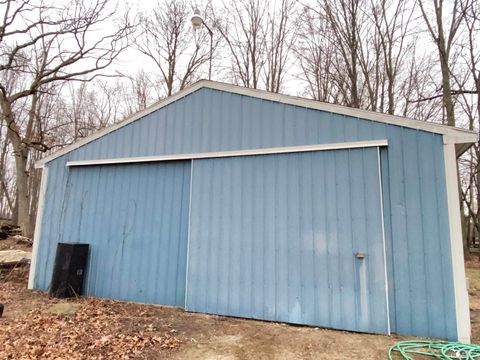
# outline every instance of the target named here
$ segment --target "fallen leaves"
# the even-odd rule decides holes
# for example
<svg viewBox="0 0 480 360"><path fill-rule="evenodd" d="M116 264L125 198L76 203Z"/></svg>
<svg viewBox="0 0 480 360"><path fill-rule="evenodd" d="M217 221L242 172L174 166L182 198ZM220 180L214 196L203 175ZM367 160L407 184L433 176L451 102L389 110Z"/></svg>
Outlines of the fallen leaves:
<svg viewBox="0 0 480 360"><path fill-rule="evenodd" d="M144 351L149 350L156 354L161 352L179 348L181 342L174 335L176 331L167 324L157 323L153 325L150 312L139 305L102 299L88 298L73 299L73 302L48 298L46 294L27 291L25 286L29 267L21 266L10 270L0 269L0 303L6 304L4 315L0 320L0 359L60 359L64 360L99 359L122 359L145 358ZM53 308L60 309L56 314Z"/></svg>
<svg viewBox="0 0 480 360"><path fill-rule="evenodd" d="M158 329L149 320L147 311L137 305L102 299L86 298L74 299L75 303L50 299L43 294L25 291L28 268L20 267L8 272L4 271L0 272L0 302L5 304L4 316L0 320L0 359L98 359L123 359L142 358L142 352L148 348L157 352L175 349L180 346L180 342L174 335L175 331L168 326ZM48 310L56 304L59 309L72 307L75 311L65 311L56 314ZM30 306L20 305L18 300L30 304Z"/></svg>
<svg viewBox="0 0 480 360"><path fill-rule="evenodd" d="M117 302L106 300L89 298L80 300L81 306L73 315L57 315L39 310L30 311L23 317L12 320L0 319L0 326L2 330L0 334L0 359L34 359L38 358L53 359L131 359L139 356L146 347L154 347L164 350L179 348L180 342L170 331L159 334L151 323L139 329L126 327L123 323L128 315L121 309L117 309Z"/></svg>

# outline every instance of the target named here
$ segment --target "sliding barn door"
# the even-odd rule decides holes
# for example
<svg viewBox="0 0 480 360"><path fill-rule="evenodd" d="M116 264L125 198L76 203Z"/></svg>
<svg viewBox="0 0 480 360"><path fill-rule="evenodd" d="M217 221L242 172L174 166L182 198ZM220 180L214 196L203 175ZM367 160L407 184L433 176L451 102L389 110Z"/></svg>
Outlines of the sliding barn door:
<svg viewBox="0 0 480 360"><path fill-rule="evenodd" d="M187 276L186 310L192 311L321 326L365 332L389 333L388 308L378 148L366 148L197 160L193 160Z"/></svg>

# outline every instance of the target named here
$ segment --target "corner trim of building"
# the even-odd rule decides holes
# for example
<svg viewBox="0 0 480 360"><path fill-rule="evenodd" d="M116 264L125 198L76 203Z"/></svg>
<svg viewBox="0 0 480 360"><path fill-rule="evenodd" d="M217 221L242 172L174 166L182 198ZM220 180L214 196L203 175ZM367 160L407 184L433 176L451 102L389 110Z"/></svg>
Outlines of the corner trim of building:
<svg viewBox="0 0 480 360"><path fill-rule="evenodd" d="M38 205L36 217L35 229L34 233L32 253L31 261L29 273L28 285L28 289L33 289L35 284L37 258L40 240L41 231L42 223L44 208L44 200L47 186L48 178L48 167L44 166L42 170L41 180L40 187Z"/></svg>
<svg viewBox="0 0 480 360"><path fill-rule="evenodd" d="M118 158L91 160L68 161L66 164L67 167L117 164L156 162L166 161L185 160L203 159L212 158L248 156L275 154L315 151L319 151L347 149L371 147L388 146L388 141L384 139L382 140L375 140L351 142L320 144L297 146L283 147L263 148L240 150L213 152L178 154L153 156Z"/></svg>
<svg viewBox="0 0 480 360"><path fill-rule="evenodd" d="M457 335L458 341L466 343L470 343L471 330L470 325L469 302L467 289L465 272L461 223L459 197L457 170L457 162L455 148L453 143L444 144L444 151L445 173L448 208L449 226L453 277L456 319Z"/></svg>
<svg viewBox="0 0 480 360"><path fill-rule="evenodd" d="M190 258L189 253L190 255L190 248L191 226L191 210L192 202L193 180L193 176L194 174L193 169L194 165L194 161L192 158L190 168L190 177L189 200L188 221L187 244L186 260L185 283L185 289L184 310L187 310L188 284L189 266Z"/></svg>

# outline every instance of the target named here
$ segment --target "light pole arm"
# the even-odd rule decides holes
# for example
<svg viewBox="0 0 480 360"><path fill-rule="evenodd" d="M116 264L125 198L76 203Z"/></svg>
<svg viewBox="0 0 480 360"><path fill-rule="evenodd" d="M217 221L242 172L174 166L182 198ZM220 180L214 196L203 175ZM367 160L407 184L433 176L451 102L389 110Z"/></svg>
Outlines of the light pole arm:
<svg viewBox="0 0 480 360"><path fill-rule="evenodd" d="M210 36L210 46L209 63L209 67L208 80L211 80L212 61L213 49L213 33L212 31L205 22L205 21L202 20L202 22L206 29L207 29Z"/></svg>

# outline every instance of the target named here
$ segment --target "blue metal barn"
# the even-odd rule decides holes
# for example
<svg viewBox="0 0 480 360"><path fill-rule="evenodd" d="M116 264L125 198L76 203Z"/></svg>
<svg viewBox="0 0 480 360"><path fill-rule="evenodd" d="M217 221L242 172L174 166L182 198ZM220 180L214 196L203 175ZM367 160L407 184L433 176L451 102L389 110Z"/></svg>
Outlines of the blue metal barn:
<svg viewBox="0 0 480 360"><path fill-rule="evenodd" d="M461 129L207 81L202 81L122 122L82 140L36 163L44 169L29 286L43 291L49 288L57 242L79 242L91 244L85 289L86 295L176 306L192 311L386 334L394 333L466 341L470 340L470 321L463 259L455 159L475 141L475 134Z"/></svg>

